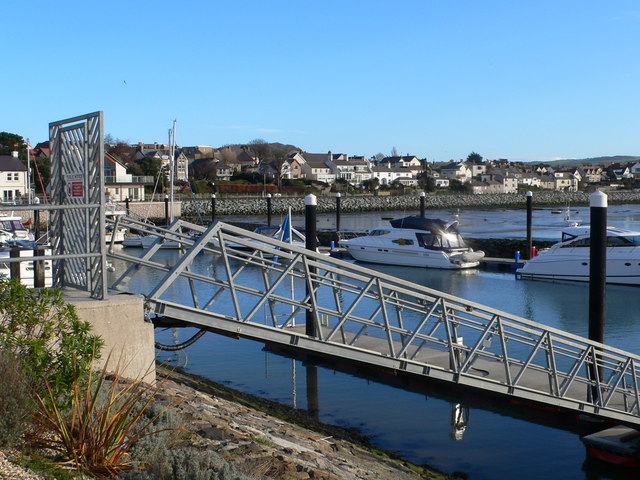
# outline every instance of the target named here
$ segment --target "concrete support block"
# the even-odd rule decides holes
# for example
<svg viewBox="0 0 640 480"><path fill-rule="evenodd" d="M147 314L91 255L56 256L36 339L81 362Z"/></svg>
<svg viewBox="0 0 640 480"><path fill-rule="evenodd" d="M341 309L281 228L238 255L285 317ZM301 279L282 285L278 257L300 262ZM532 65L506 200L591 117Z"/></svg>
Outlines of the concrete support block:
<svg viewBox="0 0 640 480"><path fill-rule="evenodd" d="M155 363L154 329L152 324L144 321L144 297L140 295L117 294L108 296L106 300L98 300L91 298L87 292L65 288L64 293L65 300L75 306L80 319L89 322L92 326L92 332L102 337L105 343L102 352L102 358L96 362L96 367L101 368L109 356L109 371L120 369L121 374L125 377L133 380L143 378L145 382L154 383L156 378Z"/></svg>

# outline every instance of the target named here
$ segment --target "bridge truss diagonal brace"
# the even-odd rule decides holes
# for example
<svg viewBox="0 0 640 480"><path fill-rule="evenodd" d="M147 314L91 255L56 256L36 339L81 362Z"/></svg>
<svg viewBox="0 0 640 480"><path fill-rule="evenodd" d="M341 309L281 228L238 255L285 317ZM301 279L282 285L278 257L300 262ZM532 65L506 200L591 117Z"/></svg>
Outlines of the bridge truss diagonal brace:
<svg viewBox="0 0 640 480"><path fill-rule="evenodd" d="M160 297L171 285L189 266L197 254L200 253L216 234L219 229L218 224L211 224L197 240L189 250L185 253L157 286L149 294L149 299L155 299ZM159 245L153 245L155 246L159 248Z"/></svg>

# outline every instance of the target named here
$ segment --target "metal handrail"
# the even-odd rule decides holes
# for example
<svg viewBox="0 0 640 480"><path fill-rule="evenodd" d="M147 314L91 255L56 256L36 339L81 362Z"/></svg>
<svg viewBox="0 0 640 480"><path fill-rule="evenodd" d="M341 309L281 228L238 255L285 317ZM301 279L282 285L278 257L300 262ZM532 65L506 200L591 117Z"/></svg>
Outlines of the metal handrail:
<svg viewBox="0 0 640 480"><path fill-rule="evenodd" d="M124 279L147 267L162 272L162 280L142 290L153 315L171 315L187 323L241 332L259 339L300 345L349 358L366 358L369 362L537 402L640 425L639 356L496 309L315 252L219 222L207 228L179 220L166 228L146 228L147 233L180 240L184 249L178 261L171 267L155 258L160 242L139 258L122 251L110 251L108 256L129 263L130 268L112 284L111 288L122 288ZM213 276L190 269L193 258L200 253L209 254L217 270ZM307 317L307 312L311 313L317 335L309 338L299 326ZM139 223L131 221L130 226L141 227Z"/></svg>

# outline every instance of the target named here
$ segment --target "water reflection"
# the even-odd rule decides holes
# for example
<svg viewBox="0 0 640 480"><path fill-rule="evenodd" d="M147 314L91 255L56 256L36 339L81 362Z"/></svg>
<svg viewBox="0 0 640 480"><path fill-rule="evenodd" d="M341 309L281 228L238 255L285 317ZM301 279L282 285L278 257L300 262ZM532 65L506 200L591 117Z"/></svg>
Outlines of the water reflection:
<svg viewBox="0 0 640 480"><path fill-rule="evenodd" d="M445 471L466 471L471 479L559 479L618 478L602 476L584 463L584 448L575 432L531 411L496 411L491 404L470 394L456 396L396 382L395 386L368 380L361 372L344 373L336 370L330 365L298 360L264 351L262 344L245 340L238 340L207 333L200 341L183 351L188 370L232 387L293 406L305 405L311 415L324 422L360 428L365 435L373 435L375 445L399 452L416 463L427 462ZM583 336L588 332L588 289L586 285L516 280L513 274L483 271L447 271L367 265L380 271ZM636 288L612 286L607 288L607 344L636 352L640 333L640 297ZM223 265L206 255L199 255L194 263L193 271L225 279L227 274ZM165 273L143 269L127 285L133 292L156 283ZM196 329L158 331L158 340L169 345L192 336ZM158 253L163 264L173 265L178 252L167 250ZM190 294L188 284L183 284L167 293L177 299ZM304 282L293 285L293 297L304 296ZM205 300L216 293L213 286L199 293ZM221 296L219 302L232 311L232 300ZM114 266L121 271L124 266L115 261ZM261 283L265 280L256 273L256 282ZM164 359L173 354L160 353L159 358ZM290 309L277 315L292 314ZM468 423L473 411L473 424ZM305 379L297 378L303 371ZM349 301L343 297L336 301Z"/></svg>

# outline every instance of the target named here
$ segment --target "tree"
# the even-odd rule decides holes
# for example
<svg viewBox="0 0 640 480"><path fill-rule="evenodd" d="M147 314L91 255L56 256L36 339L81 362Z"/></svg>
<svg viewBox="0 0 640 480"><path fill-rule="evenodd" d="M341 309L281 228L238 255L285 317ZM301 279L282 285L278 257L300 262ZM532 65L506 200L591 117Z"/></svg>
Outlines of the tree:
<svg viewBox="0 0 640 480"><path fill-rule="evenodd" d="M455 179L451 179L449 185L450 190L455 192L464 193L472 193L472 187L470 183L463 183L459 180Z"/></svg>
<svg viewBox="0 0 640 480"><path fill-rule="evenodd" d="M288 155L288 149L284 146L279 144L273 146L271 150L272 164L273 169L274 167L276 179L278 186L282 185L281 184L282 168L287 159Z"/></svg>
<svg viewBox="0 0 640 480"><path fill-rule="evenodd" d="M475 152L471 152L468 156L466 160L469 163L479 165L483 163L483 157L479 154Z"/></svg>
<svg viewBox="0 0 640 480"><path fill-rule="evenodd" d="M14 151L18 151L20 158L26 158L26 149L27 147L24 140L22 136L4 131L0 133L0 155L10 155Z"/></svg>
<svg viewBox="0 0 640 480"><path fill-rule="evenodd" d="M266 160L271 150L270 144L263 139L255 139L246 144L258 161L260 163Z"/></svg>
<svg viewBox="0 0 640 480"><path fill-rule="evenodd" d="M395 146L393 146L391 150L391 157L395 157L399 156L398 152Z"/></svg>
<svg viewBox="0 0 640 480"><path fill-rule="evenodd" d="M379 188L380 182L378 178L374 177L374 178L367 180L365 180L362 184L363 188L371 192L374 192Z"/></svg>
<svg viewBox="0 0 640 480"><path fill-rule="evenodd" d="M435 191L436 187L436 183L434 177L430 175L426 171L419 174L417 178L420 186L427 192L431 192Z"/></svg>
<svg viewBox="0 0 640 480"><path fill-rule="evenodd" d="M36 157L34 163L34 175L35 191L41 194L45 193L42 190L44 186L45 189L49 182L51 174L51 163L49 157Z"/></svg>
<svg viewBox="0 0 640 480"><path fill-rule="evenodd" d="M384 159L385 157L386 156L382 153L377 153L374 157L376 163L378 163Z"/></svg>
<svg viewBox="0 0 640 480"><path fill-rule="evenodd" d="M127 172L133 175L150 176L157 177L160 171L162 163L160 159L155 158L148 156L142 158L129 163L127 167Z"/></svg>

